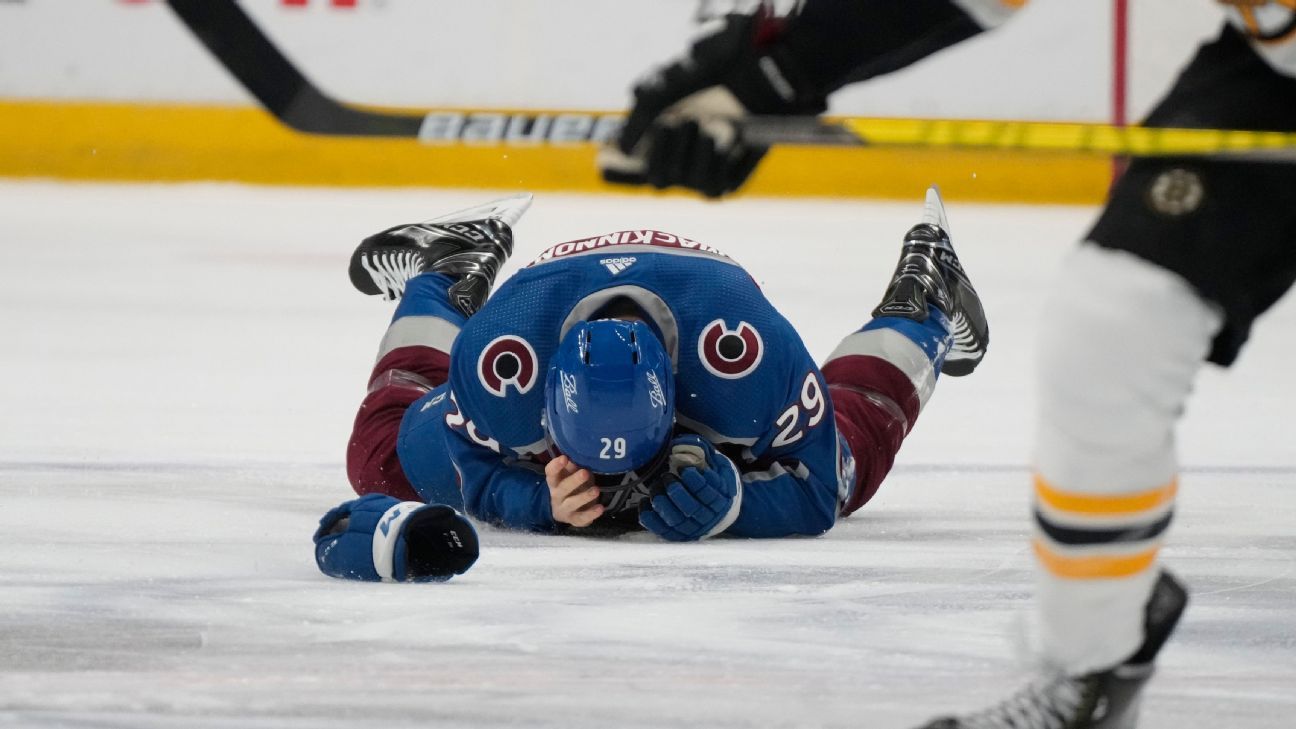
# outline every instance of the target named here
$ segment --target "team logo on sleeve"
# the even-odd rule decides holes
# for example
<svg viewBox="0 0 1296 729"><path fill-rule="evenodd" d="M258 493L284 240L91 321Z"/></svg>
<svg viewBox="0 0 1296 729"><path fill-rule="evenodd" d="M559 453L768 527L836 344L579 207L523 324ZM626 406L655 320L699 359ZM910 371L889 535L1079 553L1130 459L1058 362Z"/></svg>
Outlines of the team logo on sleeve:
<svg viewBox="0 0 1296 729"><path fill-rule="evenodd" d="M533 348L526 340L514 335L503 335L491 341L483 350L479 357L477 369L479 378L486 390L497 397L506 397L509 387L515 388L519 394L525 394L533 387L538 377L538 359Z"/></svg>
<svg viewBox="0 0 1296 729"><path fill-rule="evenodd" d="M725 379L739 379L751 373L763 358L763 342L756 329L745 321L740 321L734 329L727 328L722 319L717 319L705 326L698 338L698 354L703 365L712 374Z"/></svg>

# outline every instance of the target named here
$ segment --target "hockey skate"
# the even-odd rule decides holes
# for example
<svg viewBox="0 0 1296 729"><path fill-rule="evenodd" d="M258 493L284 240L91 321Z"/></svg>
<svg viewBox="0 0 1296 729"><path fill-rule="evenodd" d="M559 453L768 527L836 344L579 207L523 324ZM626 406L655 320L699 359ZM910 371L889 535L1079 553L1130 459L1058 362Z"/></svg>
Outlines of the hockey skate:
<svg viewBox="0 0 1296 729"><path fill-rule="evenodd" d="M500 269L513 250L512 228L531 204L532 194L520 194L420 223L395 226L364 239L352 255L349 268L350 280L360 292L393 300L402 297L407 281L423 272L444 273L457 281L448 289L451 301L467 315L473 314L485 301Z"/></svg>
<svg viewBox="0 0 1296 729"><path fill-rule="evenodd" d="M881 302L872 312L873 317L894 316L925 322L928 316L928 305L934 306L950 320L953 341L941 367L941 373L956 377L970 374L984 357L988 344L988 325L979 297L962 267L950 241L949 227L938 190L934 186L928 189L922 222L910 229L905 238L899 263Z"/></svg>
<svg viewBox="0 0 1296 729"><path fill-rule="evenodd" d="M1173 631L1187 603L1187 591L1168 573L1163 570L1145 608L1144 644L1126 661L1112 668L1077 676L1058 674L1042 678L1000 703L982 711L964 716L939 718L926 725L922 729L1134 729L1137 722L1139 701L1142 688L1152 675L1155 656Z"/></svg>

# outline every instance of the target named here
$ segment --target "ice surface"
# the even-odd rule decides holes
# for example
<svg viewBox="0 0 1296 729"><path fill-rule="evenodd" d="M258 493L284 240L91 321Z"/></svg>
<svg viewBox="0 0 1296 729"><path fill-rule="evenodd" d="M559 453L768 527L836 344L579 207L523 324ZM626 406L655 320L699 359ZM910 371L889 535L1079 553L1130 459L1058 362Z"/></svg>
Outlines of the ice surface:
<svg viewBox="0 0 1296 729"><path fill-rule="evenodd" d="M536 536L482 528L484 555L470 573L444 585L372 585L329 580L314 567L309 536L323 511L349 496L342 463L345 440L391 306L352 291L344 269L353 244L368 233L492 199L477 192L293 190L228 186L119 186L1 183L0 205L0 725L46 727L909 727L942 710L977 707L1016 687L1022 674L1012 639L1031 590L1027 505L1032 336L1037 309L1064 252L1085 230L1093 211L1085 208L986 207L945 200L956 245L984 297L994 336L990 353L975 377L943 381L875 502L822 538L669 545L639 535L613 541ZM1290 423L1296 310L1288 301L1258 325L1255 340L1230 374L1205 371L1180 435L1186 474L1166 559L1194 589L1194 601L1145 702L1145 728L1290 727L1296 720L1296 535L1296 455ZM922 189L910 205L746 200L716 205L683 198L541 195L518 229L518 263L557 241L635 227L664 229L716 245L746 265L820 358L868 315L893 266L899 237L922 213Z"/></svg>

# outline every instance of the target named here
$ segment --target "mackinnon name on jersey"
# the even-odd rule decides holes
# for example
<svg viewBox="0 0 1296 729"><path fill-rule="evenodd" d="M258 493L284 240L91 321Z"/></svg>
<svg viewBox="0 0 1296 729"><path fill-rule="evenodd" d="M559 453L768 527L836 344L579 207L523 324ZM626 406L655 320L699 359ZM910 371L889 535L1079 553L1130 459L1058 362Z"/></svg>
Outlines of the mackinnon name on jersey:
<svg viewBox="0 0 1296 729"><path fill-rule="evenodd" d="M543 252L533 261L531 265L570 255L612 246L648 246L699 251L726 258L725 254L714 247L669 233L652 230L632 230L611 233L596 237L560 243Z"/></svg>
<svg viewBox="0 0 1296 729"><path fill-rule="evenodd" d="M434 111L427 114L420 127L418 139L425 144L440 144L462 142L485 144L503 143L521 145L603 143L617 137L624 118L617 114L564 113L558 114L532 113Z"/></svg>

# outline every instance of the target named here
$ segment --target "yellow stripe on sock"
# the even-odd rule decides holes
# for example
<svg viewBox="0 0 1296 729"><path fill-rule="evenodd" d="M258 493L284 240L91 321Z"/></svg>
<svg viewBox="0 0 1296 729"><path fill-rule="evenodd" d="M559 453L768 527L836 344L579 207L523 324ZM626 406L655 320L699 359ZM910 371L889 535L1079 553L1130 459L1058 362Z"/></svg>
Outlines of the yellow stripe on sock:
<svg viewBox="0 0 1296 729"><path fill-rule="evenodd" d="M1057 554L1039 539L1035 539L1032 543L1036 555L1042 565L1054 576L1072 579L1096 579L1129 577L1148 569L1155 561L1159 546L1136 554L1124 556L1102 556L1070 557Z"/></svg>
<svg viewBox="0 0 1296 729"><path fill-rule="evenodd" d="M1056 510L1086 515L1124 515L1153 510L1173 500L1177 490L1177 479L1172 479L1169 483L1150 490L1131 493L1111 495L1097 495L1064 491L1051 484L1038 474L1034 475L1035 492L1038 500Z"/></svg>

